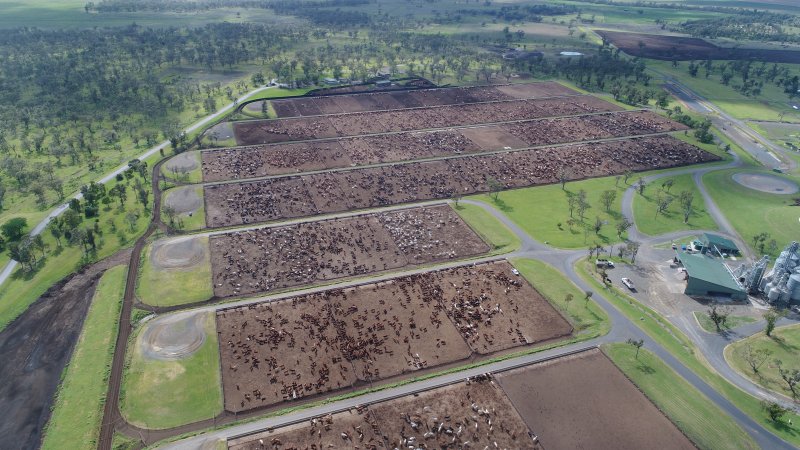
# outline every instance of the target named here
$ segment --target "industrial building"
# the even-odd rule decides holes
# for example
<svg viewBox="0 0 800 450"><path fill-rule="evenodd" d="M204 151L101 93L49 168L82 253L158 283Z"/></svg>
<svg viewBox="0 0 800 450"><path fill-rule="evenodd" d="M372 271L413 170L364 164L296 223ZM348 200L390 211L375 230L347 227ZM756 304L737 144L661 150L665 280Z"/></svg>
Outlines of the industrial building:
<svg viewBox="0 0 800 450"><path fill-rule="evenodd" d="M708 233L704 233L701 239L702 244L702 252L712 251L716 255L726 254L729 255L738 255L740 251L737 245L730 239L714 234Z"/></svg>
<svg viewBox="0 0 800 450"><path fill-rule="evenodd" d="M793 242L782 251L769 272L766 270L770 258L766 256L751 266L743 265L737 269L736 276L751 295L761 295L771 304L787 305L800 303L800 244Z"/></svg>
<svg viewBox="0 0 800 450"><path fill-rule="evenodd" d="M748 296L744 288L721 260L698 254L678 252L677 256L686 271L686 285L685 294L690 296L711 297L725 297L739 301L746 301Z"/></svg>

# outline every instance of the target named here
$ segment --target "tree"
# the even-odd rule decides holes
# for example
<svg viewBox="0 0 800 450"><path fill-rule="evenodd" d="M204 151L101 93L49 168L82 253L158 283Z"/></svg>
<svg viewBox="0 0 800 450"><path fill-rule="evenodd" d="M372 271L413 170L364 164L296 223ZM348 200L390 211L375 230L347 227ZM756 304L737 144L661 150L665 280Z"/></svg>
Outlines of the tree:
<svg viewBox="0 0 800 450"><path fill-rule="evenodd" d="M177 213L174 207L168 205L163 208L164 215L166 215L169 220L170 225L174 225L174 220Z"/></svg>
<svg viewBox="0 0 800 450"><path fill-rule="evenodd" d="M568 175L566 168L563 167L559 169L558 174L558 178L561 185L562 190L565 190L565 185L569 178Z"/></svg>
<svg viewBox="0 0 800 450"><path fill-rule="evenodd" d="M125 217L125 221L128 222L130 229L131 233L135 231L136 224L138 220L139 216L135 212L131 211L130 211L126 213Z"/></svg>
<svg viewBox="0 0 800 450"><path fill-rule="evenodd" d="M23 268L23 270L28 263L29 270L33 270L33 266L35 262L34 256L28 243L24 241L20 241L18 242L11 242L8 247L8 252L11 259L21 264Z"/></svg>
<svg viewBox="0 0 800 450"><path fill-rule="evenodd" d="M687 223L693 211L693 204L694 194L690 191L682 191L679 196L679 200L681 207L685 224Z"/></svg>
<svg viewBox="0 0 800 450"><path fill-rule="evenodd" d="M499 193L504 187L499 181L492 177L487 177L486 182L489 190L494 201L497 202Z"/></svg>
<svg viewBox="0 0 800 450"><path fill-rule="evenodd" d="M716 306L718 305L712 305L710 309L707 312L708 317L712 322L715 326L717 331L720 332L727 322L730 312L726 309L721 309Z"/></svg>
<svg viewBox="0 0 800 450"><path fill-rule="evenodd" d="M57 219L53 219L49 224L48 228L51 234L56 240L59 248L62 246L61 239L64 233L63 226L61 221Z"/></svg>
<svg viewBox="0 0 800 450"><path fill-rule="evenodd" d="M790 369L784 368L781 360L775 360L775 364L778 368L779 374L784 382L785 382L792 395L793 398L797 398L798 395L797 390L800 383L800 370L796 369Z"/></svg>
<svg viewBox="0 0 800 450"><path fill-rule="evenodd" d="M456 208L459 208L459 204L462 198L462 195L459 193L453 195L452 199Z"/></svg>
<svg viewBox="0 0 800 450"><path fill-rule="evenodd" d="M595 233L595 234L599 234L600 230L601 231L603 224L603 222L599 216L596 216L596 220L593 228Z"/></svg>
<svg viewBox="0 0 800 450"><path fill-rule="evenodd" d="M593 293L594 292L586 290L584 296L585 302L585 306L589 306L588 305L589 300L593 297Z"/></svg>
<svg viewBox="0 0 800 450"><path fill-rule="evenodd" d="M49 246L45 242L41 235L42 234L38 234L31 239L31 246L42 253L42 258L46 257L45 256L45 252Z"/></svg>
<svg viewBox="0 0 800 450"><path fill-rule="evenodd" d="M0 211L4 210L3 209L4 202L4 198L6 193L6 189L4 185L2 184L0 184Z"/></svg>
<svg viewBox="0 0 800 450"><path fill-rule="evenodd" d="M633 174L633 172L629 170L627 170L623 172L623 179L625 184L628 184L628 182L630 178Z"/></svg>
<svg viewBox="0 0 800 450"><path fill-rule="evenodd" d="M626 243L626 247L625 252L630 256L631 264L635 264L635 259L639 249L640 245L639 243L633 241L629 241Z"/></svg>
<svg viewBox="0 0 800 450"><path fill-rule="evenodd" d="M567 311L569 309L569 305L572 301L574 297L573 294L569 293L567 294L566 295L564 300L565 302Z"/></svg>
<svg viewBox="0 0 800 450"><path fill-rule="evenodd" d="M610 209L614 202L616 198L617 194L616 190L606 190L601 193L600 200L606 211L606 212L610 213Z"/></svg>
<svg viewBox="0 0 800 450"><path fill-rule="evenodd" d="M7 220L1 227L0 225L0 230L7 241L12 242L18 241L22 238L24 229L27 227L27 219L20 217L17 217Z"/></svg>
<svg viewBox="0 0 800 450"><path fill-rule="evenodd" d="M766 322L765 328L765 332L766 336L771 337L771 333L774 331L776 323L780 316L775 312L775 311L771 310L766 312L763 316Z"/></svg>
<svg viewBox="0 0 800 450"><path fill-rule="evenodd" d="M657 218L659 214L665 214L667 211L674 198L670 195L659 192L656 196L656 212L655 217Z"/></svg>
<svg viewBox="0 0 800 450"><path fill-rule="evenodd" d="M666 180L662 183L662 187L666 192L670 192L669 191L674 184L674 179L671 178Z"/></svg>
<svg viewBox="0 0 800 450"><path fill-rule="evenodd" d="M630 338L625 342L628 344L636 348L636 351L635 358L638 359L639 350L643 347L644 343L643 339L636 340L632 338Z"/></svg>
<svg viewBox="0 0 800 450"><path fill-rule="evenodd" d="M762 401L762 407L773 422L780 422L782 418L790 409L786 408L775 402L764 400L766 401Z"/></svg>
<svg viewBox="0 0 800 450"><path fill-rule="evenodd" d="M645 181L641 176L638 180L637 185L637 189L640 195L643 195L646 186L646 182Z"/></svg>
<svg viewBox="0 0 800 450"><path fill-rule="evenodd" d="M624 217L616 224L616 229L618 237L619 238L621 239L623 234L630 228L631 228L633 224L628 218Z"/></svg>
<svg viewBox="0 0 800 450"><path fill-rule="evenodd" d="M585 218L585 212L590 206L586 200L587 194L585 190L581 189L577 195L577 209L578 215L582 223L584 222Z"/></svg>
<svg viewBox="0 0 800 450"><path fill-rule="evenodd" d="M767 359L771 356L772 352L768 349L756 349L749 343L744 346L743 357L748 364L751 368L754 374L757 374L759 369Z"/></svg>

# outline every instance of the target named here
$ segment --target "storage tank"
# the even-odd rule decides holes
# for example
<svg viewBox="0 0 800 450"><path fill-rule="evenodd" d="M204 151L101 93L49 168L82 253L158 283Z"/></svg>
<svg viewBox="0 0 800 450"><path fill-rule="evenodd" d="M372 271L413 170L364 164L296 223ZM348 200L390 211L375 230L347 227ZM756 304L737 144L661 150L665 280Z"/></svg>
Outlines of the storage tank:
<svg viewBox="0 0 800 450"><path fill-rule="evenodd" d="M795 302L800 301L800 274L796 273L790 276L787 284L787 290L790 294L789 299Z"/></svg>
<svg viewBox="0 0 800 450"><path fill-rule="evenodd" d="M773 288L768 291L768 293L767 297L770 303L772 303L776 301L780 298L781 292L781 290L777 288Z"/></svg>

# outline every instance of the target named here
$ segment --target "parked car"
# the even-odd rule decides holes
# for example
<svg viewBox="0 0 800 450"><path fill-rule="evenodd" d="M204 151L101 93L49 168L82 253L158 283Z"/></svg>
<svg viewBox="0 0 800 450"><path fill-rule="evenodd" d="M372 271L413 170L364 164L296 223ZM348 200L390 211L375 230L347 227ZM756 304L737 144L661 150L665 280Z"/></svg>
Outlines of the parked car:
<svg viewBox="0 0 800 450"><path fill-rule="evenodd" d="M615 266L613 262L613 261L608 260L604 259L597 259L596 261L596 265L597 267L601 267L614 268Z"/></svg>
<svg viewBox="0 0 800 450"><path fill-rule="evenodd" d="M512 268L512 272L513 274L518 276L519 274L520 276L520 272L515 268Z"/></svg>
<svg viewBox="0 0 800 450"><path fill-rule="evenodd" d="M621 278L621 282L629 289L633 291L634 289L635 291L635 287L634 283L628 278L625 277Z"/></svg>

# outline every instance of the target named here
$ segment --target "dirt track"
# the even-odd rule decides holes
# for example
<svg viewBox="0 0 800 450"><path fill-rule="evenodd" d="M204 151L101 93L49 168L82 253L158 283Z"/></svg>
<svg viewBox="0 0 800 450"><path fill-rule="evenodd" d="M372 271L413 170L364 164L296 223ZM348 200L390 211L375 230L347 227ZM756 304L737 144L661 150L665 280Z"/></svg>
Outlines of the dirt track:
<svg viewBox="0 0 800 450"><path fill-rule="evenodd" d="M0 333L0 410L5 418L0 422L0 449L16 450L26 448L37 448L43 436L44 427L49 419L62 372L69 361L81 330L98 280L105 270L116 265L127 263L130 256L130 250L124 250L61 281L52 287L21 315Z"/></svg>

